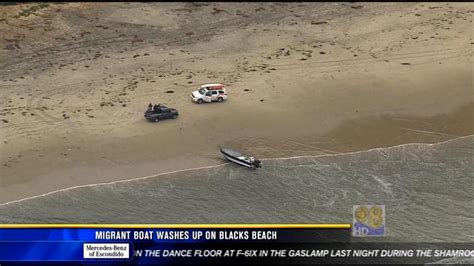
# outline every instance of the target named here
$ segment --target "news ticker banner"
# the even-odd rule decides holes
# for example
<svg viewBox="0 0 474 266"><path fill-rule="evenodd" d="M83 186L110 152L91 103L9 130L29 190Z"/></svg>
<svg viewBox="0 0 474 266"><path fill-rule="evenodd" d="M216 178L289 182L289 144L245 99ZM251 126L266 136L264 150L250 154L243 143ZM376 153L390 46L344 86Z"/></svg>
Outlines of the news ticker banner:
<svg viewBox="0 0 474 266"><path fill-rule="evenodd" d="M229 265L254 264L264 264L365 263L427 263L456 258L454 262L465 262L472 263L473 243L408 243L356 242L361 240L353 236L351 224L198 224L170 225L166 224L148 225L79 224L75 225L0 225L0 266L22 263L71 265L76 264L144 265L151 264L169 265L190 263L194 264L225 263Z"/></svg>

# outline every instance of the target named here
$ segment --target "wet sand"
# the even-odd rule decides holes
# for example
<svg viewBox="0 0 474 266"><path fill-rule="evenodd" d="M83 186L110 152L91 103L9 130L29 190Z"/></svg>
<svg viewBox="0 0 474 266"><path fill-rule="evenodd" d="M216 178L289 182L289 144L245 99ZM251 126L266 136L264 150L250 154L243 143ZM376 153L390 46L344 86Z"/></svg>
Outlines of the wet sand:
<svg viewBox="0 0 474 266"><path fill-rule="evenodd" d="M219 164L223 162L217 148L223 146L232 146L265 158L345 152L417 142L434 143L474 133L472 92L472 43L471 34L473 5L468 3L366 3L362 4L340 3L251 4L225 3L148 3L49 4L28 16L17 15L36 4L0 6L0 59L1 118L0 127L0 203L32 196L67 187L139 177L186 168ZM188 96L199 84L219 81L228 85L229 100L221 104L193 105ZM164 103L181 111L179 120L148 123L143 118L143 112L149 102Z"/></svg>

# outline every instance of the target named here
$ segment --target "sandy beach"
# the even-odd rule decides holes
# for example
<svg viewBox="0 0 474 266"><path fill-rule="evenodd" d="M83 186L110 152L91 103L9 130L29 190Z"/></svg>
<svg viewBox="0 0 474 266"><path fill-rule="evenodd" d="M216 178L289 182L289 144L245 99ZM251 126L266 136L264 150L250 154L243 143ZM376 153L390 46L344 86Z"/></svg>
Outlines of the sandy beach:
<svg viewBox="0 0 474 266"><path fill-rule="evenodd" d="M262 158L341 153L409 143L435 143L474 134L473 112L472 23L473 3L135 3L77 3L40 5L31 3L16 5L0 5L0 204L73 186L129 179L187 168L216 165L224 162L218 150L222 146L231 146ZM189 95L201 84L214 82L227 84L229 98L226 102L200 105L192 103ZM150 123L142 117L149 102L166 104L179 110L179 119Z"/></svg>

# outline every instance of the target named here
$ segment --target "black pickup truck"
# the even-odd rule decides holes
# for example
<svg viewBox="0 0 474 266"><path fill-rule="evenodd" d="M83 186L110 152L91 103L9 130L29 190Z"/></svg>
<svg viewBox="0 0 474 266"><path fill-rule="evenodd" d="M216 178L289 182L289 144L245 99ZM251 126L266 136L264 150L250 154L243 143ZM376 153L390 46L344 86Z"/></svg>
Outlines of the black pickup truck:
<svg viewBox="0 0 474 266"><path fill-rule="evenodd" d="M179 115L177 110L173 108L169 108L165 106L160 104L161 105L156 105L152 108L149 108L146 110L144 115L147 120L153 122L158 122L159 120L170 119L176 119Z"/></svg>

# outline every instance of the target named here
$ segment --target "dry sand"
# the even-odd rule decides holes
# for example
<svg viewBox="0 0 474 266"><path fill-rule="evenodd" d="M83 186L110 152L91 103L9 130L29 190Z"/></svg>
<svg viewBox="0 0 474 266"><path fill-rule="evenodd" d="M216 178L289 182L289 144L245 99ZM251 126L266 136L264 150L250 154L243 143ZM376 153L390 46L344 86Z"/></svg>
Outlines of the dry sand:
<svg viewBox="0 0 474 266"><path fill-rule="evenodd" d="M265 158L300 155L344 152L416 142L433 143L472 134L474 130L473 115L472 23L473 3L205 3L71 3L67 4L50 4L34 10L38 4L0 5L0 137L0 203L28 197L71 186L127 179L179 169L217 164L223 161L217 149L221 146L232 146ZM223 103L197 105L191 102L189 95L199 84L219 81L228 85L229 100ZM151 123L144 120L143 112L149 102L166 104L179 109L180 119Z"/></svg>

